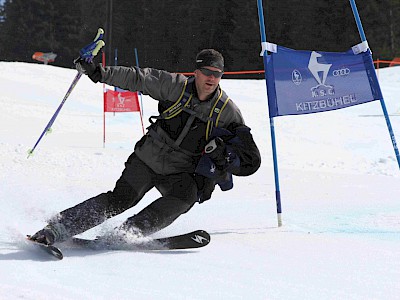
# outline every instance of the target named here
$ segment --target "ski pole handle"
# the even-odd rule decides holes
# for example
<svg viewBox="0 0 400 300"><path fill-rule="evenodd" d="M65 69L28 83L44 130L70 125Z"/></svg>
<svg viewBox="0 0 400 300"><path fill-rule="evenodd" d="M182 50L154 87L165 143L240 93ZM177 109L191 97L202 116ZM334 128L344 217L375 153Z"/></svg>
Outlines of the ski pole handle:
<svg viewBox="0 0 400 300"><path fill-rule="evenodd" d="M101 28L98 29L94 42L96 43L96 46L92 52L92 56L95 57L103 46L105 46L105 42L102 40L101 40L104 34L104 30Z"/></svg>
<svg viewBox="0 0 400 300"><path fill-rule="evenodd" d="M97 32L96 36L94 40L94 42L96 42L102 38L104 34L104 30L101 28L99 28Z"/></svg>
<svg viewBox="0 0 400 300"><path fill-rule="evenodd" d="M79 51L80 57L74 61L81 59L82 59L86 61L87 62L91 62L96 55L97 55L100 50L105 44L106 43L102 40L101 40L104 34L104 30L100 27L97 32L96 36L93 42L84 47Z"/></svg>
<svg viewBox="0 0 400 300"><path fill-rule="evenodd" d="M96 46L92 52L92 56L94 57L97 56L98 53L103 46L105 46L105 42L102 40L101 40L97 42L96 45Z"/></svg>

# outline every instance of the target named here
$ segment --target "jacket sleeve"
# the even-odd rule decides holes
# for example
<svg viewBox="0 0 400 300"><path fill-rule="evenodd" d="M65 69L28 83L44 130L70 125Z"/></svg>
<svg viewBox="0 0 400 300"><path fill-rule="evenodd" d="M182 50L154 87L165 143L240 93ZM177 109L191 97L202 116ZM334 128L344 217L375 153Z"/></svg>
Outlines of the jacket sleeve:
<svg viewBox="0 0 400 300"><path fill-rule="evenodd" d="M100 66L102 77L100 82L135 92L139 91L145 95L148 95L157 100L167 100L174 101L180 96L185 82L187 78L183 75L168 72L151 68L145 68L141 69L137 67L110 66L104 68Z"/></svg>
<svg viewBox="0 0 400 300"><path fill-rule="evenodd" d="M248 176L256 172L259 168L261 164L261 156L258 148L255 142L251 133L251 129L245 125L236 123L232 123L228 126L228 130L232 132L237 139L237 141L233 143L229 143L235 154L239 157L240 161L239 167L237 164L234 164L228 168L228 171L237 176Z"/></svg>

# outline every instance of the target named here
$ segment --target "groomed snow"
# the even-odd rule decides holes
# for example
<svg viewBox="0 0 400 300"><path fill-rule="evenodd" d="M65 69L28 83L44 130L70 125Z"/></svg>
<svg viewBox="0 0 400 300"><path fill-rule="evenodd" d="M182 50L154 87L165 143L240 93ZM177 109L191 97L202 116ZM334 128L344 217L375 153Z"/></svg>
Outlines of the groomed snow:
<svg viewBox="0 0 400 300"><path fill-rule="evenodd" d="M205 228L211 235L211 245L198 250L149 252L106 251L93 252L61 245L65 258L61 261L55 261L26 243L24 236L42 228L50 216L88 198L111 189L123 170L124 163L142 134L139 113L107 114L107 141L103 149L102 84L93 84L85 75L73 91L55 122L52 133L44 137L31 158L27 159L27 152L34 144L61 101L75 75L75 70L35 64L0 62L0 196L1 202L0 223L0 299L297 299L400 299L400 173L379 101L342 110L317 114L275 118L284 226L277 227L274 180L265 80L222 80L221 85L240 108L262 153L262 167L251 177L235 178L235 188L227 193L217 190L211 200L194 208L156 236L175 234ZM400 141L400 66L379 70L380 82L397 140ZM157 191L152 190L138 206L81 235L91 237L111 229L158 197ZM149 116L156 114L157 102L143 96L145 126Z"/></svg>

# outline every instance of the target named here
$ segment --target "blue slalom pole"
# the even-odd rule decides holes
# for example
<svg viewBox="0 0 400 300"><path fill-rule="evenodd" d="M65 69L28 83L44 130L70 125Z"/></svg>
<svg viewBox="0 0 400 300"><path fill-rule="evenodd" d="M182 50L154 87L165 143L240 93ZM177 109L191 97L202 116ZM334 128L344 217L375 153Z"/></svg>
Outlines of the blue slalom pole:
<svg viewBox="0 0 400 300"><path fill-rule="evenodd" d="M278 227L282 227L282 220L281 213L282 215L281 200L280 190L279 183L279 176L278 171L277 154L276 145L274 121L272 117L270 117L270 130L272 146L273 158L273 162L275 182L275 187L276 205L277 209ZM264 18L263 11L262 0L258 0L258 8L259 22L261 39L262 45L266 42L266 38ZM263 58L265 74L265 79L267 84L267 51L263 48Z"/></svg>
<svg viewBox="0 0 400 300"><path fill-rule="evenodd" d="M364 32L360 17L358 11L357 7L356 6L355 0L350 0L350 2L354 17L355 17L356 24L360 35L360 37L362 41L366 41L367 40L366 37L365 32Z"/></svg>
<svg viewBox="0 0 400 300"><path fill-rule="evenodd" d="M141 92L138 92L138 94L140 98L140 105L141 107L140 112L143 117L143 109L142 96ZM134 48L135 55L136 65L138 68L139 66L138 53L137 48Z"/></svg>
<svg viewBox="0 0 400 300"><path fill-rule="evenodd" d="M385 103L383 97L380 101L381 105L385 118L388 129L392 143L395 153L399 168L400 170L400 155L397 144L392 126L390 120ZM367 41L366 37L361 21L355 1L356 0L350 0L350 2L353 13L362 42L363 42Z"/></svg>
<svg viewBox="0 0 400 300"><path fill-rule="evenodd" d="M139 67L139 63L138 56L137 48L134 48L135 55L136 65L138 67Z"/></svg>
<svg viewBox="0 0 400 300"><path fill-rule="evenodd" d="M115 48L114 55L114 66L117 66L118 64L118 52L117 48ZM114 87L114 91L117 91L117 87ZM113 113L114 118L116 114L115 115L115 110Z"/></svg>

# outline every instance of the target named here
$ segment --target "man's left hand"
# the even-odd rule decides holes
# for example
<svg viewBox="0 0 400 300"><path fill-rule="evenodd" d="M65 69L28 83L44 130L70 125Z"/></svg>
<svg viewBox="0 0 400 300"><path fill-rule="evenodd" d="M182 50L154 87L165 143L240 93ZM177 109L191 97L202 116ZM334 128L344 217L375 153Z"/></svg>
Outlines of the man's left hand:
<svg viewBox="0 0 400 300"><path fill-rule="evenodd" d="M222 170L226 168L227 166L227 161L226 146L224 142L221 137L217 137L213 139L206 145L205 149L205 153L207 153L212 161L214 162L218 169Z"/></svg>

